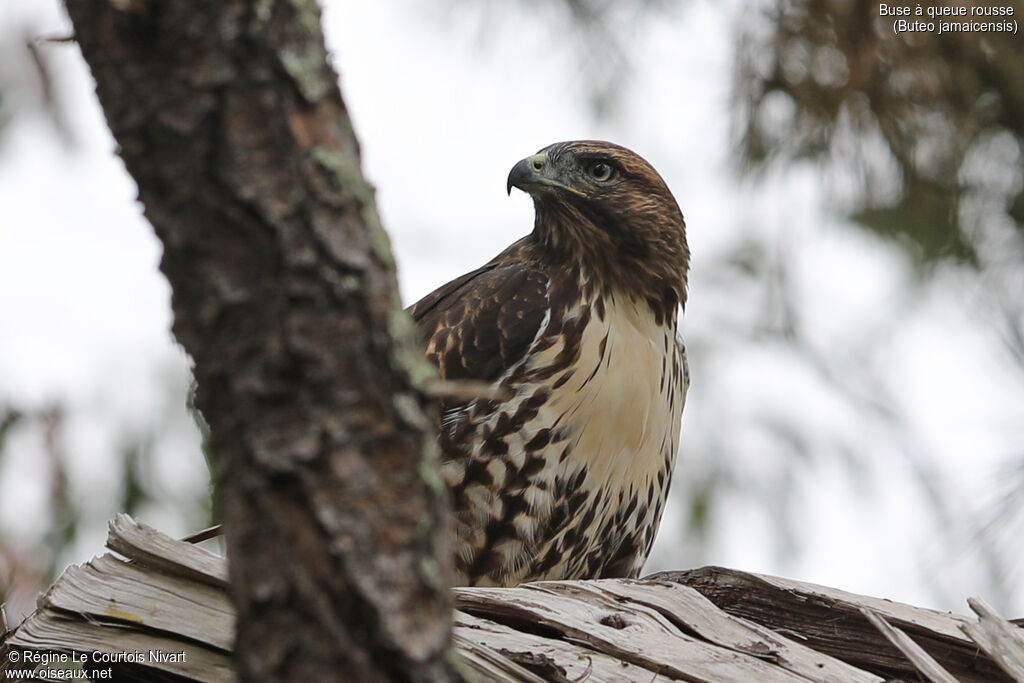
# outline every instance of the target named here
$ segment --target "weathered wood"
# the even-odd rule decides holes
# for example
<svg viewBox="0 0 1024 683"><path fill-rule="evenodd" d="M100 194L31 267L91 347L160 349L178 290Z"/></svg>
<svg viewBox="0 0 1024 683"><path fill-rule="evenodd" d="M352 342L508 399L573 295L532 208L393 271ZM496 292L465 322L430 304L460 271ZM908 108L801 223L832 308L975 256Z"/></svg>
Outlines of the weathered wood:
<svg viewBox="0 0 1024 683"><path fill-rule="evenodd" d="M908 636L902 631L893 627L882 617L875 612L867 608L862 608L861 612L868 620L874 626L916 666L921 673L933 683L957 683L956 679L940 665Z"/></svg>
<svg viewBox="0 0 1024 683"><path fill-rule="evenodd" d="M134 681L160 680L161 672L176 677L172 680L193 680L219 683L237 680L232 662L235 612L225 587L219 585L227 575L226 558L172 538L125 515L118 515L109 526L107 546L124 554L125 559L107 553L84 564L69 567L41 599L38 611L16 630L6 643L18 649L111 653L143 652L144 663L120 662L109 666L119 679ZM186 652L183 662L164 662L149 656L150 650Z"/></svg>
<svg viewBox="0 0 1024 683"><path fill-rule="evenodd" d="M71 643L74 651L88 653L88 668L113 669L121 680L161 681L160 672L170 675L204 683L233 683L237 680L229 652L182 641L179 634L161 635L155 632L123 628L113 631L110 622L100 627L99 623L78 616L54 614L46 620L30 619L19 629L14 643L21 649L44 651L67 651ZM145 662L136 666L130 663L108 664L91 653L99 653L116 656L122 653L136 653ZM185 652L184 661L166 662L150 653L158 652L169 653Z"/></svg>
<svg viewBox="0 0 1024 683"><path fill-rule="evenodd" d="M454 641L459 647L464 669L467 669L477 676L483 676L485 680L504 681L511 683L544 683L548 680L517 664L507 657L482 644L455 635Z"/></svg>
<svg viewBox="0 0 1024 683"><path fill-rule="evenodd" d="M716 645L777 663L780 667L814 680L836 683L857 683L880 682L882 678L861 671L841 661L825 655L753 622L727 614L694 589L673 582L657 582L658 591L651 590L652 582L618 581L602 581L583 586L588 590L605 590L614 597L633 604L642 604L656 609L671 621Z"/></svg>
<svg viewBox="0 0 1024 683"><path fill-rule="evenodd" d="M546 670L545 681L643 681L647 683L668 683L674 679L605 653L594 650L584 645L553 637L539 635L528 630L522 630L456 610L455 641L460 653L482 643L514 660L529 658L535 662L534 666Z"/></svg>
<svg viewBox="0 0 1024 683"><path fill-rule="evenodd" d="M1011 677L1018 683L1024 683L1024 630L1010 623L1001 617L983 600L976 598L968 598L968 604L979 617L978 622L965 624L960 628L974 641Z"/></svg>
<svg viewBox="0 0 1024 683"><path fill-rule="evenodd" d="M646 578L678 582L695 588L727 613L745 618L783 634L799 634L805 645L887 679L915 679L921 676L915 665L861 614L861 608L867 607L884 617L889 623L905 632L959 681L989 683L1012 680L991 658L979 655L977 645L961 631L961 626L972 621L967 617L919 608L878 598L858 595L832 588L775 577L751 574L719 567L707 567L689 571L660 573Z"/></svg>
<svg viewBox="0 0 1024 683"><path fill-rule="evenodd" d="M601 590L592 590L582 582L540 582L513 588L490 588L456 589L456 608L474 615L505 623L522 623L555 631L555 637L578 643L647 669L685 680L736 681L792 681L811 680L777 666L766 667L758 657L733 650L718 647L684 633L656 610L636 602L626 603Z"/></svg>
<svg viewBox="0 0 1024 683"><path fill-rule="evenodd" d="M98 622L119 622L135 625L145 629L172 633L229 652L233 646L235 614L226 591L197 582L149 570L105 554L85 564L68 567L59 580L43 598L43 606L54 610L81 614Z"/></svg>
<svg viewBox="0 0 1024 683"><path fill-rule="evenodd" d="M1024 654L1020 628L999 618L981 602L971 601L980 621L794 581L712 568L642 579L535 583L511 589L457 588L454 637L459 664L455 667L469 680L533 683L607 682L668 683L672 681L819 681L833 683L869 683L897 670L888 680L975 681L1011 681ZM66 571L41 601L37 612L0 642L0 673L14 669L4 654L12 649L88 653L184 651L183 662L146 661L112 666L119 680L228 683L235 680L231 651L235 613L219 577L227 575L225 558L171 538L121 515L111 525L109 544L125 557L108 554ZM961 674L968 656L973 658L974 672Z"/></svg>
<svg viewBox="0 0 1024 683"><path fill-rule="evenodd" d="M187 542L178 542L146 525L137 523L128 515L120 513L111 521L107 541L107 547L135 561L165 573L181 576L220 588L226 588L228 584L227 566L223 558L196 547Z"/></svg>

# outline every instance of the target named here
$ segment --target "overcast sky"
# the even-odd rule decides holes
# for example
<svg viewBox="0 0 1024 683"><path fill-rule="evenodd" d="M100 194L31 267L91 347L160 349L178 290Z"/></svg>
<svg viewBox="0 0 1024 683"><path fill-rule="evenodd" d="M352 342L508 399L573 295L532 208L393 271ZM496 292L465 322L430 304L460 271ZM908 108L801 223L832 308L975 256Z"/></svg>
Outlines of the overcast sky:
<svg viewBox="0 0 1024 683"><path fill-rule="evenodd" d="M694 384L684 415L683 446L672 502L648 569L682 568L681 563L718 564L797 578L922 605L965 611L966 595L987 595L984 573L965 535L952 545L916 480L924 468L959 518L983 509L999 493L998 467L1018 448L1024 399L1005 375L1005 359L982 329L972 288L953 270L920 297L910 300L911 269L898 250L859 233L829 211L821 174L811 167L771 176L761 185L738 181L729 169L729 93L734 12L721 4L695 1L635 31L632 75L620 84L617 116L595 122L574 41L544 17L508 10L481 17L469 3L335 0L324 12L327 37L399 265L402 294L407 303L490 258L532 226L532 205L523 193L506 196L504 179L515 161L556 140L606 138L637 150L663 174L686 214L693 260L690 300L682 329L697 345ZM184 407L188 361L170 338L169 286L157 270L160 246L134 200L135 187L116 157L83 63L74 45L44 45L57 70L57 87L70 112L75 145L69 148L46 120L18 101L0 143L0 402L39 408L59 401L70 418L64 437L75 496L93 513L68 559L81 561L99 552L119 481L112 462L127 430L142 433L161 422L152 480L165 494L146 519L172 533L187 533L197 514L182 515L178 505L205 486L205 467ZM774 347L751 348L726 331L756 324L763 312L756 292L723 285L715 264L749 240L770 245L790 264L804 328L815 348L842 354L851 374L826 381ZM45 470L39 433L14 433L0 464L0 534L13 543L33 544L47 528ZM709 541L684 540L680 520L692 472L707 472L712 458L735 458L735 471L786 496L734 496L715 516ZM838 439L859 449L870 466L861 471L839 456L802 461L788 456L757 427L741 431L731 452L712 452L715 431L760 424L766 416L806 423L809 443L831 453ZM857 363L883 369L891 399L909 421L904 431L878 429L879 421L852 416L829 382L864 390ZM0 24L32 26L39 34L58 35L69 31L55 0L8 0L0 8ZM8 45L0 74L8 83L31 64ZM780 545L775 526L781 511L793 525L796 537ZM1002 610L1024 613L1020 592ZM851 351L849 339L867 340Z"/></svg>

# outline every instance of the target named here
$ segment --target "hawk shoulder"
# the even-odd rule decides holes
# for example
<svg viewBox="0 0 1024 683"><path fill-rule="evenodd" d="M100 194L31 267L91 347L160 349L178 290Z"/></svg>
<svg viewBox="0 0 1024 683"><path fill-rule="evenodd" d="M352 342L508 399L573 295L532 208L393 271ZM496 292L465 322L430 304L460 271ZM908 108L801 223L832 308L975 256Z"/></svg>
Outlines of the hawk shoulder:
<svg viewBox="0 0 1024 683"><path fill-rule="evenodd" d="M429 358L437 367L442 380L462 380L495 381L524 358L548 315L549 278L545 270L509 249L487 264L442 286L409 308L416 326L417 339Z"/></svg>

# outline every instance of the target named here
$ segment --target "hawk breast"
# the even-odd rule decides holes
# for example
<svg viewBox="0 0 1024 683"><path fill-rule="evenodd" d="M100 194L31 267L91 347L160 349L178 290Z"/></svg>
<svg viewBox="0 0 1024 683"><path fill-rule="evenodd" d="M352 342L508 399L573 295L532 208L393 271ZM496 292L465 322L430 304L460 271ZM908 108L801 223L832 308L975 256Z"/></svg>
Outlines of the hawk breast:
<svg viewBox="0 0 1024 683"><path fill-rule="evenodd" d="M441 444L457 442L442 470L455 495L459 532L459 564L466 582L503 585L526 580L636 575L648 552L661 512L673 466L686 387L685 360L676 338L675 317L660 321L644 304L615 296L574 302L556 314L549 314L520 362L508 368L496 382L511 398L497 405L490 401L475 401L446 413Z"/></svg>

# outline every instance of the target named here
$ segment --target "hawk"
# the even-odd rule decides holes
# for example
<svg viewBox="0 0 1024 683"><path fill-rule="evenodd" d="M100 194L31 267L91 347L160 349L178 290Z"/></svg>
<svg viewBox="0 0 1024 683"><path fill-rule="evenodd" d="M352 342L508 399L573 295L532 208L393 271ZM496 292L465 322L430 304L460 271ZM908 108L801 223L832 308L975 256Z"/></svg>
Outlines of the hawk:
<svg viewBox="0 0 1024 683"><path fill-rule="evenodd" d="M513 585L532 580L637 577L646 559L660 520L676 458L682 412L689 381L685 350L678 333L679 314L686 301L689 255L682 212L664 180L644 159L626 148L600 140L555 143L516 163L508 176L507 191L518 188L532 196L535 209L534 229L485 265L446 284L410 307L419 341L444 380L487 382L494 391L492 396L442 400L439 435L443 475L453 495L456 515L457 585Z"/></svg>

